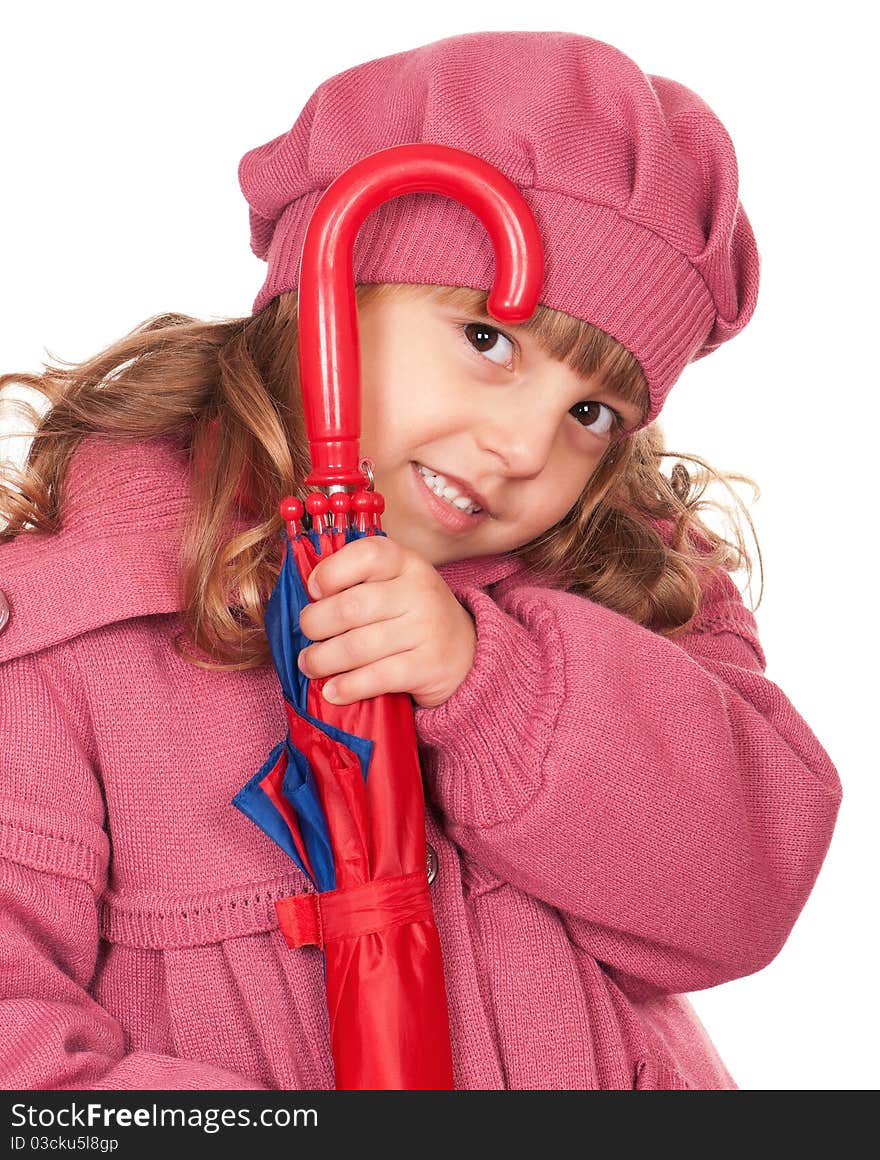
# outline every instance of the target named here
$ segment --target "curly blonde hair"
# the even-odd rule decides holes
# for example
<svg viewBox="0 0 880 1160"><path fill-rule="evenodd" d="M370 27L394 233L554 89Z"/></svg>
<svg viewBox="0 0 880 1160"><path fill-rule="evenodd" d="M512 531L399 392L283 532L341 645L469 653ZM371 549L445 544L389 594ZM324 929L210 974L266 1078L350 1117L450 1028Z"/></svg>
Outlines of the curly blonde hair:
<svg viewBox="0 0 880 1160"><path fill-rule="evenodd" d="M222 670L256 669L270 660L263 613L280 568L283 525L277 508L280 496L304 495L310 456L302 418L298 363L297 294L283 293L253 317L208 321L173 313L152 317L90 359L74 364L51 355L41 374L0 374L0 391L13 382L36 390L48 404L45 410L5 394L3 407L26 417L31 441L23 468L5 462L0 480L0 543L32 530L54 533L61 526L60 496L69 461L80 442L90 434L141 440L171 433L179 437L189 452L191 505L183 533L180 576L183 631L175 643L180 656L201 667ZM669 638L686 631L700 609L701 579L716 569L746 570L751 585L752 564L734 508L705 496L710 482L721 482L754 526L731 482L749 483L757 499L758 487L748 476L719 472L697 456L667 450L657 421L633 434L616 433L576 503L558 524L513 553L547 583L586 596ZM545 349L584 376L601 372L608 386L646 413L648 394L637 358L613 338L589 324L540 305L525 326ZM465 312L486 309L486 292L450 286L437 291ZM710 508L722 514L731 524L731 540L711 528L699 516ZM355 288L358 305L400 287L366 283ZM247 530L227 540L225 530L230 515L247 516ZM660 468L667 457L676 460L668 477ZM186 638L204 655L191 654ZM693 474L681 460L698 465Z"/></svg>

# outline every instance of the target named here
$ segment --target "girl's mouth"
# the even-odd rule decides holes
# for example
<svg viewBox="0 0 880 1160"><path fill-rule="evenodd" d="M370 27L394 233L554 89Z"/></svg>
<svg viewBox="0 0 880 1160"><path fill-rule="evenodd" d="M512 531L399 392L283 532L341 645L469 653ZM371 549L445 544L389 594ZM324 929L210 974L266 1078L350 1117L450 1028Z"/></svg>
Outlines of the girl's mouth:
<svg viewBox="0 0 880 1160"><path fill-rule="evenodd" d="M449 498L437 495L442 477L436 477L426 468L413 461L412 468L417 491L427 511L446 531L457 533L472 531L489 518L488 513L472 504L466 497L459 497L460 501L467 500L467 505L463 502L455 503ZM434 483L430 484L425 477L425 472Z"/></svg>

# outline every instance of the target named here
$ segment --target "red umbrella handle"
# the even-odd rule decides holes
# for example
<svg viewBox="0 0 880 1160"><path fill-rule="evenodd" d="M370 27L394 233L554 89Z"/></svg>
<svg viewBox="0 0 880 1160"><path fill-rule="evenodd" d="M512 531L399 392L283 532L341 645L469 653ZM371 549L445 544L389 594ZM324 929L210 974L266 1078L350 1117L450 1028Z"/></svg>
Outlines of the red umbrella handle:
<svg viewBox="0 0 880 1160"><path fill-rule="evenodd" d="M516 186L495 167L467 151L435 144L408 144L378 151L349 167L326 190L309 221L301 259L298 302L299 360L306 428L311 447L312 471L304 483L312 486L363 485L363 477L359 467L360 410L360 358L353 276L353 251L357 234L366 217L381 203L404 194L420 192L443 194L464 203L484 224L494 247L496 274L486 309L497 320L515 324L527 320L535 309L543 279L543 251L539 231L529 207Z"/></svg>

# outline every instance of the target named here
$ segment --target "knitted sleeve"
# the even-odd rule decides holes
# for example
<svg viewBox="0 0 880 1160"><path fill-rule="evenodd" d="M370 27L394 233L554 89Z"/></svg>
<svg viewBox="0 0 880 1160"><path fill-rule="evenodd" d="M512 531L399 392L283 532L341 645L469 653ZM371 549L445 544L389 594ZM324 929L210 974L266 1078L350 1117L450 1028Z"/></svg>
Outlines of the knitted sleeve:
<svg viewBox="0 0 880 1160"><path fill-rule="evenodd" d="M560 910L573 941L603 965L622 988L635 998L697 990L757 971L775 958L812 889L830 841L842 793L837 773L820 743L780 689L763 675L764 661L752 618L731 579L724 574L704 597L704 607L693 631L673 642L584 597L539 587L517 587L495 597L477 588L457 594L476 620L478 639L475 666L455 694L441 707L415 710L427 790L464 854L497 877Z"/></svg>
<svg viewBox="0 0 880 1160"><path fill-rule="evenodd" d="M0 952L0 1082L5 1089L260 1089L260 1083L200 1062L127 1049L121 1025L88 994L99 954L97 900L105 886L109 853L101 791L94 770L85 710L71 681L58 681L58 672L41 665L39 655L27 655L0 665Z"/></svg>

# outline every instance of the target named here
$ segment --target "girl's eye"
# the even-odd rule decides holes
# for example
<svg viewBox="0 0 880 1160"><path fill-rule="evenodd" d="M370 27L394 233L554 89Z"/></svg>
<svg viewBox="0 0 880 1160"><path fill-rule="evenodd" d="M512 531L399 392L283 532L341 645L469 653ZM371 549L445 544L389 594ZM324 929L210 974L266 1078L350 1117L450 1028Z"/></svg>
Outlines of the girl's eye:
<svg viewBox="0 0 880 1160"><path fill-rule="evenodd" d="M482 323L471 323L464 326L465 337L472 347L497 365L510 368L514 351L513 343L503 333L492 327Z"/></svg>
<svg viewBox="0 0 880 1160"><path fill-rule="evenodd" d="M596 401L581 401L571 408L570 412L582 426L587 427L593 434L605 435L614 428L623 425L618 413L607 405ZM605 414L601 414L597 409L601 409Z"/></svg>
<svg viewBox="0 0 880 1160"><path fill-rule="evenodd" d="M499 330L482 322L465 324L463 330L467 340L471 347L497 365L512 369L512 356L515 352L515 347L512 341ZM570 412L583 427L600 436L605 435L614 429L622 430L624 426L622 418L614 409L603 403L596 401L581 401L571 408ZM504 357L492 357L493 353Z"/></svg>

